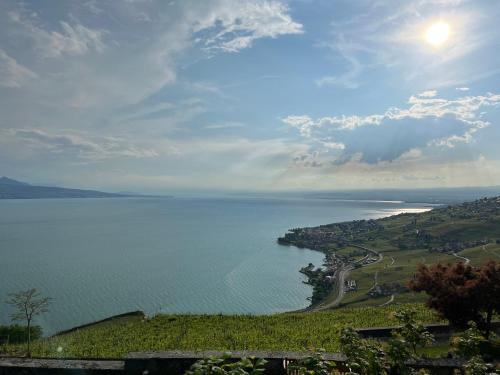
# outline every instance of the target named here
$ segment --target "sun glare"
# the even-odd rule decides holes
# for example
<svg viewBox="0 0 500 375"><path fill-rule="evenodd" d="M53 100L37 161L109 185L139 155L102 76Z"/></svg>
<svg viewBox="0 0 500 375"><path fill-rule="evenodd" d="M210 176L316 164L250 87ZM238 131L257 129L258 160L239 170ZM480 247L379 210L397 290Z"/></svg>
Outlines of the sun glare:
<svg viewBox="0 0 500 375"><path fill-rule="evenodd" d="M450 28L448 24L444 22L438 22L431 25L427 30L425 34L425 38L428 43L436 47L440 46L446 42L449 36L450 32Z"/></svg>

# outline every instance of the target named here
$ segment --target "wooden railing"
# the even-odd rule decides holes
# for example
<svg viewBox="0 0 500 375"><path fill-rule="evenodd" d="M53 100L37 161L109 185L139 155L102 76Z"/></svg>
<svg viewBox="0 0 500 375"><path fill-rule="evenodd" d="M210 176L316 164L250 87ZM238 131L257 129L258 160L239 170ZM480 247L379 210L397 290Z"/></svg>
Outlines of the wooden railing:
<svg viewBox="0 0 500 375"><path fill-rule="evenodd" d="M54 359L0 358L0 375L138 375L181 375L194 363L200 359L212 356L220 357L225 353L216 351L196 352L170 351L166 352L138 352L130 353L125 359L113 360L71 359ZM255 351L238 351L231 354L232 359L237 360L243 357L254 357L267 359L265 375L289 375L294 373L289 369L290 365L307 356L309 353ZM454 359L427 359L409 364L416 369L425 368L432 374L453 374L454 369L459 369L463 365L462 361ZM338 370L344 369L344 358L338 353L324 353L324 359L336 362Z"/></svg>

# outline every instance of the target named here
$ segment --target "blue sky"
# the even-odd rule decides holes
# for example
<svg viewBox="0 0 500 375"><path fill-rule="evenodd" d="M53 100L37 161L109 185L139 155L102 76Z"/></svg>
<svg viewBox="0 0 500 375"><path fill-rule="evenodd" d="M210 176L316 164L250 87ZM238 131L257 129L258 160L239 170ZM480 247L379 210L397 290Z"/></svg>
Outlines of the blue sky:
<svg viewBox="0 0 500 375"><path fill-rule="evenodd" d="M500 185L500 31L497 24L500 14L500 4L494 0L343 1L281 0L239 0L169 1L136 0L105 2L91 1L44 2L1 1L0 11L0 174L44 184L160 193L193 190L262 191L471 186ZM434 44L427 36L433 25L446 25L448 32L444 40Z"/></svg>

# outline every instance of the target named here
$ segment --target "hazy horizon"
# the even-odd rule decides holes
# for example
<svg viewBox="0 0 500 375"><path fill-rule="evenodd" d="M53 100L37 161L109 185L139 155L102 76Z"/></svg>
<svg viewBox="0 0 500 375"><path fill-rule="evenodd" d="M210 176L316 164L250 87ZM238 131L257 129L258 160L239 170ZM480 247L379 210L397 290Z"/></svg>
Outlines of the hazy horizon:
<svg viewBox="0 0 500 375"><path fill-rule="evenodd" d="M460 186L456 187L403 188L379 187L370 189L366 188L338 189L315 189L263 190L218 190L196 189L197 188L178 190L174 189L162 190L145 190L138 187L132 190L102 190L108 193L115 193L163 197L213 198L222 197L268 197L309 198L346 199L384 201L408 201L409 196L414 203L419 202L414 197L422 197L421 202L449 203L466 201L481 198L485 196L490 196L500 195L500 186ZM92 186L57 186L52 183L42 183L30 181L23 181L7 176L0 175L0 179L5 177L15 181L35 186L59 187L71 189L78 189L99 190Z"/></svg>

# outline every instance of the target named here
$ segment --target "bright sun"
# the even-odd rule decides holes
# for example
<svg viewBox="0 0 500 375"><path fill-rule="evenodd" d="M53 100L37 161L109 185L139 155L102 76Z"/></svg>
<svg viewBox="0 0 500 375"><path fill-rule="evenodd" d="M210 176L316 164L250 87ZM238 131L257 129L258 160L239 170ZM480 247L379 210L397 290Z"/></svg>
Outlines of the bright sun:
<svg viewBox="0 0 500 375"><path fill-rule="evenodd" d="M438 47L445 43L449 36L450 32L450 28L448 24L444 22L438 22L433 24L426 30L425 37L426 41L433 46Z"/></svg>

